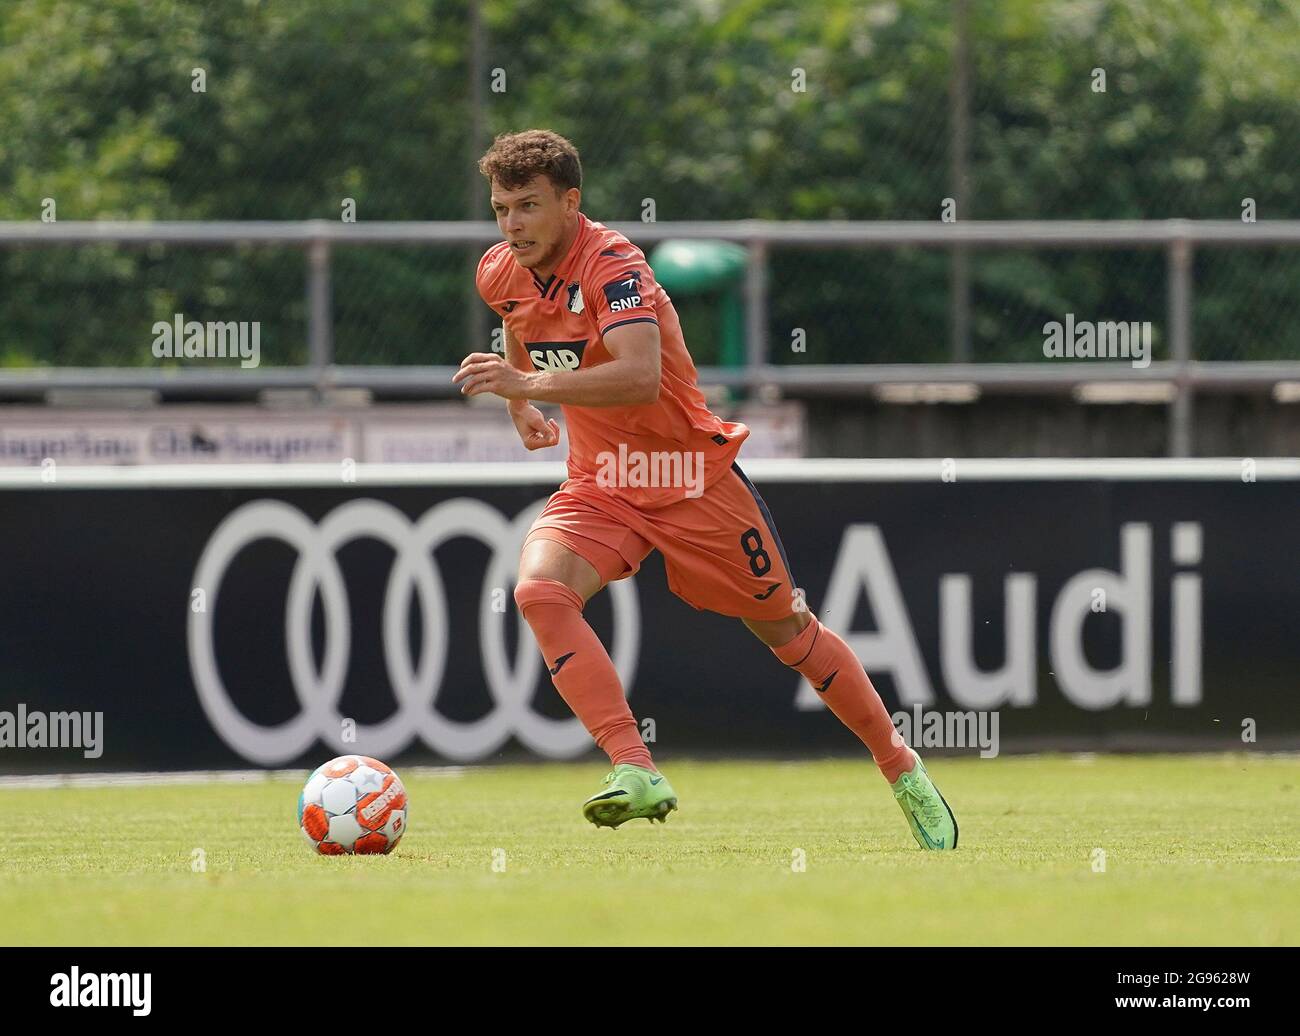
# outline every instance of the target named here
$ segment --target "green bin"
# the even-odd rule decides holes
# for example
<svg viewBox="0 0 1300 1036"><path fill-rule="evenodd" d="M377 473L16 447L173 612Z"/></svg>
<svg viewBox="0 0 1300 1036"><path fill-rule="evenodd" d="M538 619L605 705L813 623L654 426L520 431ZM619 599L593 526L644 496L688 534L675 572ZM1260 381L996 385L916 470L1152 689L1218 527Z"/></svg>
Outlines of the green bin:
<svg viewBox="0 0 1300 1036"><path fill-rule="evenodd" d="M720 364L725 367L741 367L746 361L744 314L742 292L748 257L744 247L729 241L691 240L664 240L651 252L650 263L656 279L671 296L684 297L720 293Z"/></svg>

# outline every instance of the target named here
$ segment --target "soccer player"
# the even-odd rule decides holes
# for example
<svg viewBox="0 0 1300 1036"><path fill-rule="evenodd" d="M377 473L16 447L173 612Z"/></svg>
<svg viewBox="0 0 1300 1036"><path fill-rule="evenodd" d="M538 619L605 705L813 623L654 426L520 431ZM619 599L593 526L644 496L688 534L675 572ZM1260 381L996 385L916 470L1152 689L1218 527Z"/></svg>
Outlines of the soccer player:
<svg viewBox="0 0 1300 1036"><path fill-rule="evenodd" d="M569 434L568 478L546 504L523 543L514 598L544 655L554 686L613 764L603 788L583 803L584 816L594 824L615 827L634 817L663 821L679 800L643 742L615 667L582 612L587 601L610 581L630 577L653 548L663 553L670 590L692 606L739 618L782 662L807 678L834 714L867 746L923 849L956 849L958 825L915 752L903 742L858 659L839 636L818 622L796 592L786 554L765 503L735 461L749 430L742 424L722 421L706 407L673 305L638 247L580 211L582 175L579 154L568 140L549 130L500 135L479 162L504 241L487 250L477 269L477 291L504 322L505 354L472 353L452 378L467 397L490 392L504 398L522 442L530 451L557 445L560 429L529 401L560 404Z"/></svg>

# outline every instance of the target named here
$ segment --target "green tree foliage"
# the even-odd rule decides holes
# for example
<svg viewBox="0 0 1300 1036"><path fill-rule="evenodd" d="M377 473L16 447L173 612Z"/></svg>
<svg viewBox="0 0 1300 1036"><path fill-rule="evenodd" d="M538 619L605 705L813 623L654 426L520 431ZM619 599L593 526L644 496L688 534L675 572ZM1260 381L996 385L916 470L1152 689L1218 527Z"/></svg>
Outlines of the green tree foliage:
<svg viewBox="0 0 1300 1036"><path fill-rule="evenodd" d="M473 175L470 0L7 0L0 8L0 219L37 220L48 197L61 219L338 219L348 197L363 220L488 218L484 192ZM485 59L482 123L489 134L541 124L571 136L585 155L584 210L600 221L638 221L649 198L659 219L936 219L951 188L949 144L953 5L947 0L664 0L649 7L610 0L557 0L544 6L482 0ZM970 0L970 208L959 219L1240 218L1244 198L1253 198L1260 218L1300 218L1296 155L1300 150L1300 12L1290 0ZM178 311L196 319L261 319L266 363L305 360L304 256L294 248L95 248L27 248L0 252L0 364L150 364L151 324ZM948 255L937 250L776 250L771 257L771 338L777 363L795 327L808 334L799 362L940 360L947 355ZM1152 319L1162 341L1166 271L1159 251L980 251L973 255L975 356L1000 359L1041 357L1041 324L1070 311L1100 319ZM445 363L484 343L469 341L467 282L477 250L347 247L334 253L336 342L340 362ZM1300 291L1300 262L1293 248L1197 254L1197 354L1209 358L1300 357L1300 329L1290 318ZM714 359L707 301L681 300L700 363Z"/></svg>

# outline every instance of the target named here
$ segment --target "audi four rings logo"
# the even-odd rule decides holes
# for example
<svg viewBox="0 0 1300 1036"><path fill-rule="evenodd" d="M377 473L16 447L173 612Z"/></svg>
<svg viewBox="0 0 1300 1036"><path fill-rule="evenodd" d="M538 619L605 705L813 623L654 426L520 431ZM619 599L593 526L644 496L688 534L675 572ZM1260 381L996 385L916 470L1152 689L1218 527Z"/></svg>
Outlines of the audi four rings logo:
<svg viewBox="0 0 1300 1036"><path fill-rule="evenodd" d="M228 515L215 530L201 554L192 586L204 589L208 607L189 614L188 647L191 669L200 702L221 739L246 759L270 767L298 758L319 739L339 752L362 751L381 758L401 752L417 737L440 756L457 761L476 761L493 753L512 736L533 751L550 758L570 758L588 748L592 740L576 718L557 720L537 714L531 704L543 660L528 627L521 622L514 662L506 656L504 613L493 610L493 589L513 589L522 540L545 501L539 500L510 521L481 500L462 498L440 503L414 522L395 507L372 498L344 502L315 524L296 508L282 501L262 500L247 503ZM221 584L232 559L247 545L266 538L284 542L298 553L288 584L284 617L288 668L300 711L293 719L269 727L248 720L234 704L222 680L214 647L213 625ZM388 680L397 703L396 713L381 723L356 726L356 741L343 742L343 717L338 710L349 665L351 626L347 589L336 555L344 544L364 537L386 543L395 553L383 601L382 636ZM484 679L493 704L490 713L474 721L454 721L439 714L437 707L449 645L448 600L433 551L456 536L477 539L493 550L479 597L479 645ZM639 650L639 605L630 579L610 583L615 632L611 657L625 687L631 687ZM321 663L317 668L311 640L311 613L317 594L322 600L325 634ZM412 659L408 626L412 593L418 598L421 626L419 661Z"/></svg>

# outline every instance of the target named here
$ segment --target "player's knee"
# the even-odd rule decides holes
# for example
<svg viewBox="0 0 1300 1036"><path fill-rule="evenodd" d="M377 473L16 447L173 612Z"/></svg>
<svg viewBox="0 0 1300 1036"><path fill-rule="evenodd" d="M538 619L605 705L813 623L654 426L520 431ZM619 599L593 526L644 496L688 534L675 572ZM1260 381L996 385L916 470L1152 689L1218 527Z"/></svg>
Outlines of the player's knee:
<svg viewBox="0 0 1300 1036"><path fill-rule="evenodd" d="M783 618L775 620L744 620L746 626L768 647L778 648L794 640L812 621L812 614L806 610L801 610Z"/></svg>
<svg viewBox="0 0 1300 1036"><path fill-rule="evenodd" d="M555 541L540 538L527 541L521 553L519 571L519 581L536 580L548 580L558 582L572 589L579 594L584 601L600 589L602 581L594 566L585 559L567 547Z"/></svg>
<svg viewBox="0 0 1300 1036"><path fill-rule="evenodd" d="M574 608L581 611L584 604L583 598L576 591L557 580L546 578L530 577L521 579L516 584L513 596L520 611L527 619L527 610L535 605L548 604Z"/></svg>

